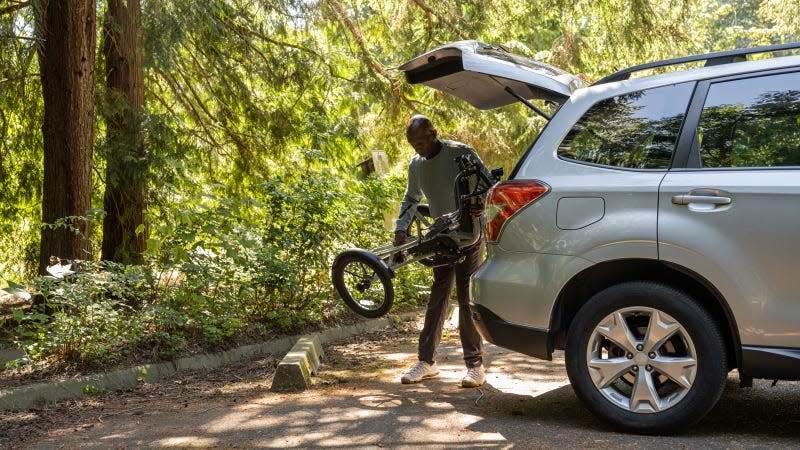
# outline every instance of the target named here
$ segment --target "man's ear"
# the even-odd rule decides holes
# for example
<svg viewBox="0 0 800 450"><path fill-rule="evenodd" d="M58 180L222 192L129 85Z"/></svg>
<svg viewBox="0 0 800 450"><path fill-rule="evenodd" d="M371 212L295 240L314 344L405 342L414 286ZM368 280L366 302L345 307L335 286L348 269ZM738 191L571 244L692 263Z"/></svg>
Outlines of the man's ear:
<svg viewBox="0 0 800 450"><path fill-rule="evenodd" d="M437 137L437 130L435 128L431 127L429 132L430 132L431 137L434 139Z"/></svg>

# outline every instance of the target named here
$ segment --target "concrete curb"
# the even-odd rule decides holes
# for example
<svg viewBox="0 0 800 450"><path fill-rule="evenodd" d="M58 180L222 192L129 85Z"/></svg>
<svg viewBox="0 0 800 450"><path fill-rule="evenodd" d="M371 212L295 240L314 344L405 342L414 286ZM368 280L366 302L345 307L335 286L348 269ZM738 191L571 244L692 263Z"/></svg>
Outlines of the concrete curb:
<svg viewBox="0 0 800 450"><path fill-rule="evenodd" d="M292 336L264 343L249 345L218 353L197 355L181 358L174 361L140 366L108 372L44 383L39 383L0 391L0 410L25 410L66 399L73 399L102 392L132 388L141 382L155 383L172 376L177 372L191 369L204 370L211 369L237 361L262 355L286 352L303 336ZM321 343L338 341L365 332L377 330L388 326L393 323L406 322L414 317L419 313L404 313L396 316L370 320L353 325L325 330L316 334Z"/></svg>
<svg viewBox="0 0 800 450"><path fill-rule="evenodd" d="M288 353L284 357L276 369L270 389L275 392L291 390L306 390L311 387L311 375L316 373L320 363L320 358L324 356L318 334L301 337Z"/></svg>

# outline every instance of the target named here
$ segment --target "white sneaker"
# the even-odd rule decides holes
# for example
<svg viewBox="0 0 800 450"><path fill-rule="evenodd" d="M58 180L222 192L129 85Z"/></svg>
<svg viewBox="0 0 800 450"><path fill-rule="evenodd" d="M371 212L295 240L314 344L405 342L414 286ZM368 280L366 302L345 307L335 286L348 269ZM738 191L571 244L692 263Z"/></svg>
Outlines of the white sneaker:
<svg viewBox="0 0 800 450"><path fill-rule="evenodd" d="M466 388L479 387L485 383L485 372L483 366L475 366L477 367L468 368L467 372L462 381L461 385Z"/></svg>
<svg viewBox="0 0 800 450"><path fill-rule="evenodd" d="M401 383L406 384L417 383L425 379L436 377L440 373L435 361L432 365L424 361L420 361L406 372L401 378Z"/></svg>

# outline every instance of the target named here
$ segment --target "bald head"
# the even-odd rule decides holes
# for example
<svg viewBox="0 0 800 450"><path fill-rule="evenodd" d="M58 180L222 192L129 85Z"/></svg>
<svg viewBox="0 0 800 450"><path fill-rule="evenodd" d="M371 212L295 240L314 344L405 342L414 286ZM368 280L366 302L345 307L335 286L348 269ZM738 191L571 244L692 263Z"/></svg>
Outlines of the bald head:
<svg viewBox="0 0 800 450"><path fill-rule="evenodd" d="M426 159L436 155L438 153L439 145L437 137L437 132L429 118L423 115L415 115L410 119L406 129L406 136L408 141L418 154Z"/></svg>
<svg viewBox="0 0 800 450"><path fill-rule="evenodd" d="M434 128L432 123L429 118L421 114L417 114L410 119L406 129L406 133L407 135L418 130L426 130Z"/></svg>

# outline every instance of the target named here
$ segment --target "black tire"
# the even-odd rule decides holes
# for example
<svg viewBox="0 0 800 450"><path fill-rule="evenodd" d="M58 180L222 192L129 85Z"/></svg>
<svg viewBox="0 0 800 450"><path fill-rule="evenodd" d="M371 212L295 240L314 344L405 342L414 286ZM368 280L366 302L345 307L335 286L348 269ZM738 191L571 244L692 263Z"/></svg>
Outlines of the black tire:
<svg viewBox="0 0 800 450"><path fill-rule="evenodd" d="M334 287L339 296L351 310L364 317L375 318L385 315L390 309L393 303L394 295L393 286L391 282L392 275L388 267L374 254L364 249L349 249L337 255L332 268L332 278Z"/></svg>
<svg viewBox="0 0 800 450"><path fill-rule="evenodd" d="M610 287L596 294L580 309L569 328L565 351L565 360L570 381L578 397L597 417L624 431L648 434L670 434L692 425L704 417L717 402L724 388L728 365L723 338L713 318L689 296L668 286L650 282L628 282Z"/></svg>

